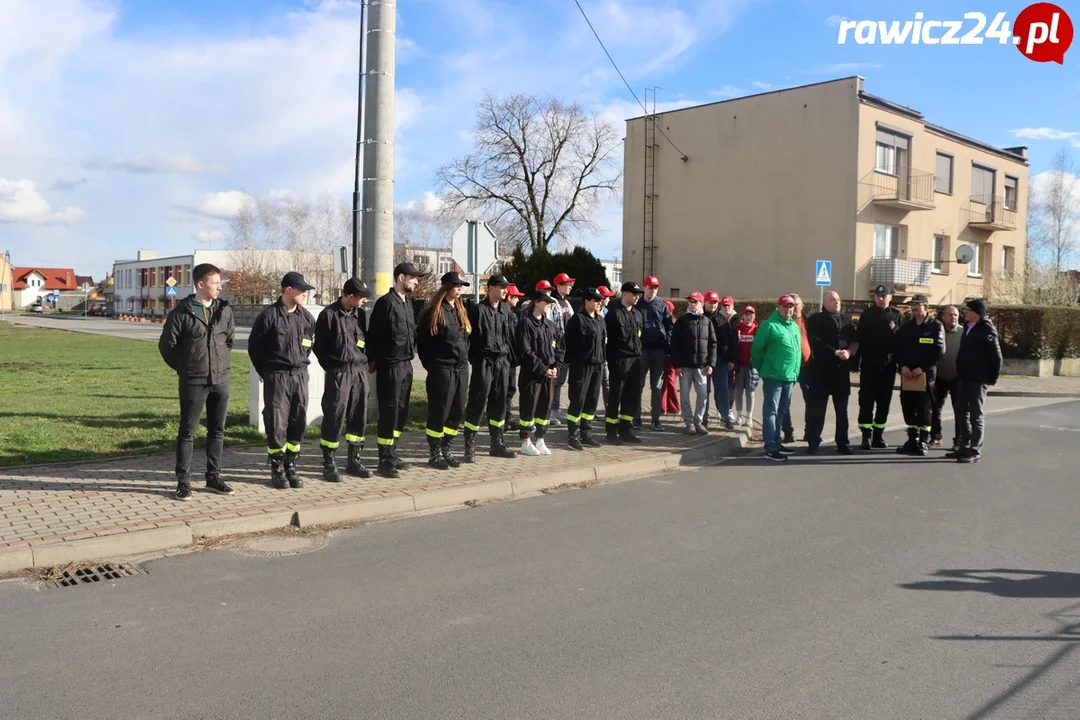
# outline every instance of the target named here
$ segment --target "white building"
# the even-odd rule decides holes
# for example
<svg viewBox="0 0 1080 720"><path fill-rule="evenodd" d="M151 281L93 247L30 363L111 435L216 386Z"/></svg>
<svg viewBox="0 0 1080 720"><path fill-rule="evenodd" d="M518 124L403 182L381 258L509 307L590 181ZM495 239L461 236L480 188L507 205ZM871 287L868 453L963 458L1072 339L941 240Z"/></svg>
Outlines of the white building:
<svg viewBox="0 0 1080 720"><path fill-rule="evenodd" d="M622 262L619 258L614 258L609 260L605 259L601 259L600 261L604 268L606 276L612 284L611 289L617 292L623 281L622 274ZM639 283L643 280L638 280Z"/></svg>

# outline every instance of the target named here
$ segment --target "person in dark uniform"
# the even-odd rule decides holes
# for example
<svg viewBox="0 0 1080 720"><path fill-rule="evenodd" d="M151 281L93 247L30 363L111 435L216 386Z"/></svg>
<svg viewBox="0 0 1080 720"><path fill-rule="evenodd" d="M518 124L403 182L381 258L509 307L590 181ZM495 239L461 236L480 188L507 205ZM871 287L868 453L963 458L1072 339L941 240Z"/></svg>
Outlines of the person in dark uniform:
<svg viewBox="0 0 1080 720"><path fill-rule="evenodd" d="M476 436L486 406L490 438L490 455L494 457L514 458L515 454L504 443L505 412L511 371L512 332L515 321L513 314L505 311L505 297L510 285L503 275L492 275L487 282L487 296L479 303L469 307L469 322L472 329L469 341L469 359L472 367L467 406L465 413L464 449L463 462L475 463Z"/></svg>
<svg viewBox="0 0 1080 720"><path fill-rule="evenodd" d="M515 339L515 333L519 318L516 310L521 298L525 297L525 293L521 292L515 284L509 284L506 301L502 308L508 316L510 325L508 328L510 349L509 360L510 367L504 422L504 428L512 425L512 403L517 391L520 362L516 352Z"/></svg>
<svg viewBox="0 0 1080 720"><path fill-rule="evenodd" d="M908 426L908 441L897 449L898 453L925 457L930 438L932 414L932 393L936 372L936 365L945 351L945 337L943 323L927 314L927 296L916 293L909 302L911 318L900 326L894 337L894 359L902 378L900 397L905 422ZM905 383L909 385L909 389L904 388Z"/></svg>
<svg viewBox="0 0 1080 720"><path fill-rule="evenodd" d="M846 455L853 454L849 441L848 401L850 396L850 359L858 350L855 325L842 314L840 296L831 290L823 295L823 309L806 320L806 335L811 348L811 357L807 371L806 414L808 454L816 454L821 443L828 403L831 396L836 419L835 438L838 453Z"/></svg>
<svg viewBox="0 0 1080 720"><path fill-rule="evenodd" d="M263 380L264 422L267 436L272 486L279 489L303 487L303 482L296 472L296 462L306 430L309 377L307 368L314 341L315 319L303 306L309 291L314 289L299 272L288 272L281 281L282 294L275 303L263 310L254 322L249 339L248 352L252 365Z"/></svg>
<svg viewBox="0 0 1080 720"><path fill-rule="evenodd" d="M980 298L968 301L964 309L965 325L957 358L957 375L960 387L958 404L961 412L958 422L961 437L960 446L955 452L947 453L945 457L967 464L979 462L984 438L985 426L983 408L989 387L998 383L1002 366L1002 355L998 332L987 316L987 302Z"/></svg>
<svg viewBox="0 0 1080 720"><path fill-rule="evenodd" d="M320 314L316 323L313 351L325 372L325 382L322 400L323 417L320 444L322 449L324 479L330 482L342 482L336 463L336 452L339 447L343 421L348 449L346 473L363 478L369 478L373 475L363 464L361 457L364 443L369 393L368 362L366 352L366 311L364 307L370 296L368 286L356 279L348 279L344 285L341 298L325 308Z"/></svg>
<svg viewBox="0 0 1080 720"><path fill-rule="evenodd" d="M377 439L379 457L378 472L382 477L397 478L400 470L408 469L408 465L397 455L396 446L407 419L413 376L412 362L416 345L416 323L411 304L405 297L415 289L422 275L413 264L405 262L394 268L394 285L388 293L377 300L370 315L367 336L368 356L376 374L376 390L378 402Z"/></svg>
<svg viewBox="0 0 1080 720"><path fill-rule="evenodd" d="M887 422L895 382L896 366L893 360L893 336L901 321L901 313L891 305L892 293L883 285L878 285L874 291L874 303L866 308L859 319L856 336L859 347L857 364L860 372L858 426L862 432L862 449L888 449L882 436Z"/></svg>
<svg viewBox="0 0 1080 720"><path fill-rule="evenodd" d="M459 468L460 462L450 453L450 447L459 430L465 410L467 397L470 323L464 301L461 297L463 287L470 286L457 272L451 271L441 277L441 287L422 310L417 321L417 349L422 364L427 372L426 389L428 400L428 415L426 429L429 447L429 466L438 469Z"/></svg>
<svg viewBox="0 0 1080 720"><path fill-rule="evenodd" d="M606 324L600 309L603 296L596 288L585 288L581 294L584 299L584 312L574 314L567 323L565 339L565 358L569 368L569 401L567 417L568 435L567 445L573 450L582 450L586 447L599 447L600 443L592 437L590 423L594 420L602 388L602 372L605 362Z"/></svg>
<svg viewBox="0 0 1080 720"><path fill-rule="evenodd" d="M621 286L621 302L609 311L605 319L608 342L606 356L609 372L609 384L610 390L606 418L607 439L613 444L640 443L641 439L633 434L633 421L640 412L641 397L644 381L642 354L642 316L636 305L644 290L634 282L628 281Z"/></svg>
<svg viewBox="0 0 1080 720"><path fill-rule="evenodd" d="M525 456L550 455L551 451L547 447L545 437L553 403L555 381L564 362L564 352L563 339L555 324L547 318L548 309L554 298L545 290L536 290L533 295L526 315L519 323L516 329L515 344L521 365L519 411L519 436L522 442L521 454ZM533 441L534 427L536 441Z"/></svg>

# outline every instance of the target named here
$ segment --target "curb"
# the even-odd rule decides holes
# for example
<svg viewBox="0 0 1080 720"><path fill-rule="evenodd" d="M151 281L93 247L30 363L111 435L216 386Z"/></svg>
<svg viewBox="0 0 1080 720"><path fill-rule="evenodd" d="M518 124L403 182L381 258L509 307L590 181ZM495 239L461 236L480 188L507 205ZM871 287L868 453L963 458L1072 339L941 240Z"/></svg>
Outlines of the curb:
<svg viewBox="0 0 1080 720"><path fill-rule="evenodd" d="M515 480L500 480L413 494L408 493L371 500L317 505L282 511L262 512L244 516L177 524L101 537L49 543L32 543L0 549L0 576L30 570L160 552L190 546L197 542L223 537L248 534L297 526L303 528L344 523L404 518L435 509L474 507L479 503L533 497L547 490L568 486L584 487L596 484L619 482L678 470L683 467L735 454L747 446L749 438L741 432L734 436L719 437L704 445L687 450L624 462L609 463Z"/></svg>
<svg viewBox="0 0 1080 720"><path fill-rule="evenodd" d="M997 391L989 390L987 396L1000 397L1037 398L1049 398L1080 399L1080 394L1074 393L1061 393L1049 392L1027 391Z"/></svg>

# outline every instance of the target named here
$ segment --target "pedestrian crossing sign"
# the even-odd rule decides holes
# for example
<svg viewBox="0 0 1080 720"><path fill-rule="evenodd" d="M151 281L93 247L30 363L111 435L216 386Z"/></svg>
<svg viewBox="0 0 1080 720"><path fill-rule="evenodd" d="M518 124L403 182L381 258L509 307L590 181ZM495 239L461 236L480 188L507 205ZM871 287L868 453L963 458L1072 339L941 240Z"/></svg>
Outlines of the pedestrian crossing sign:
<svg viewBox="0 0 1080 720"><path fill-rule="evenodd" d="M816 263L815 277L816 275L816 285L821 286L827 286L831 285L831 261L825 260L818 260Z"/></svg>

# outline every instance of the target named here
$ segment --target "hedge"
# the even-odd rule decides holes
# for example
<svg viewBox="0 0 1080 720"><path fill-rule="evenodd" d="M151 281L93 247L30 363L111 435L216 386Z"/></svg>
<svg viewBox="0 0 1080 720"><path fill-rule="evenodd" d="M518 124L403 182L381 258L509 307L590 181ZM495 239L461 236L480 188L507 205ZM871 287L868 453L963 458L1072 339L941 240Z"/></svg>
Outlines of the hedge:
<svg viewBox="0 0 1080 720"><path fill-rule="evenodd" d="M1080 357L1080 308L1068 307L1033 306L990 306L989 317L999 331L1004 357L1016 359L1055 359Z"/></svg>

